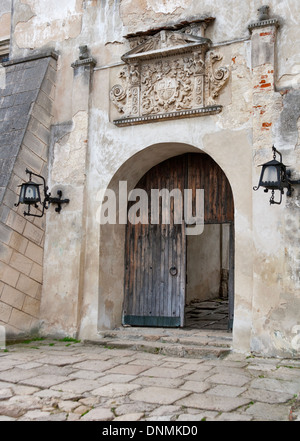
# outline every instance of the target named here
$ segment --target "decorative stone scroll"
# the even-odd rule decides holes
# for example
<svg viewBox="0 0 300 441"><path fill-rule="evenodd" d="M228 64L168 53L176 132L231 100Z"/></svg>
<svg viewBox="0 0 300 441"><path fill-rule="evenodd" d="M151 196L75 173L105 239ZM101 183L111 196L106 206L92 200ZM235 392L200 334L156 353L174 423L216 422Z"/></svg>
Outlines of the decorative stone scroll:
<svg viewBox="0 0 300 441"><path fill-rule="evenodd" d="M122 118L113 121L118 126L159 121L163 120L212 114L220 112L223 107L216 104L216 99L229 78L230 72L228 67L220 67L220 63L223 58L222 54L214 50L210 50L211 41L199 34L199 29L196 25L176 31L168 30L161 30L153 35L134 39L133 48L121 58L126 63L120 72L118 84L114 85L110 92L110 98Z"/></svg>

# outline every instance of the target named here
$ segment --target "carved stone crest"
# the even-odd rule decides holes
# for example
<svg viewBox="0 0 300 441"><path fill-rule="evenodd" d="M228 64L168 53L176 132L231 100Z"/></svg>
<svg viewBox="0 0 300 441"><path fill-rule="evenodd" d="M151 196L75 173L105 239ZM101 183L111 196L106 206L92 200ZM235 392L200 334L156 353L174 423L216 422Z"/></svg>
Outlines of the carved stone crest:
<svg viewBox="0 0 300 441"><path fill-rule="evenodd" d="M218 52L211 50L211 41L198 33L199 29L195 25L178 30L161 30L153 35L141 38L141 43L137 44L135 39L132 49L121 57L126 64L119 73L119 82L110 90L110 98L121 117L113 122L117 125L126 125L180 117L197 116L221 111L222 107L216 104L216 99L228 80L230 72L227 66L219 66L223 56ZM200 20L200 26L204 22Z"/></svg>

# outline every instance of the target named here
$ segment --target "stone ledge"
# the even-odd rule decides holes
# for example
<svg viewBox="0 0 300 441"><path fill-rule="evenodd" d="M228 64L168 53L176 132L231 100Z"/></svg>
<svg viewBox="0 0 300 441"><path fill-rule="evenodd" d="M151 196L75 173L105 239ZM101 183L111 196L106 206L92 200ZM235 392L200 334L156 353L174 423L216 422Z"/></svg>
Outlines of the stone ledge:
<svg viewBox="0 0 300 441"><path fill-rule="evenodd" d="M248 26L248 28L250 31L250 33L253 29L258 28L270 26L274 26L279 27L280 25L280 23L278 19L269 19L267 20L259 21L250 23Z"/></svg>
<svg viewBox="0 0 300 441"><path fill-rule="evenodd" d="M73 64L72 62L71 66L73 69L79 67L84 66L88 66L95 67L97 63L95 59L91 57L89 58L84 59L80 60L76 60Z"/></svg>
<svg viewBox="0 0 300 441"><path fill-rule="evenodd" d="M223 106L219 105L211 106L202 108L185 110L166 113L165 114L149 115L133 117L117 119L112 122L118 127L121 127L140 124L157 122L167 120L172 120L181 118L194 117L204 116L217 114L222 111Z"/></svg>

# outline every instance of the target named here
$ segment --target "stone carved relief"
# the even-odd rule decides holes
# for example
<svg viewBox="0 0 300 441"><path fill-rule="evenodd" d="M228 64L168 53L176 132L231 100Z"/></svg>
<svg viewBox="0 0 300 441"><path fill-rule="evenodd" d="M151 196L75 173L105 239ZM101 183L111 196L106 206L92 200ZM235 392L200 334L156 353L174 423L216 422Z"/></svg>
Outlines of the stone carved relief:
<svg viewBox="0 0 300 441"><path fill-rule="evenodd" d="M151 115L161 115L166 117L198 116L192 109L203 109L214 112L222 110L220 105L217 109L211 107L216 106L216 99L228 80L230 73L228 68L220 65L223 56L218 52L209 50L211 42L205 38L181 32L167 31L162 30L142 43L137 45L129 52L122 57L126 64L119 74L118 84L114 85L110 92L110 99L117 109L122 120L126 119L139 118L136 122L144 122L150 120ZM185 111L184 116L181 111Z"/></svg>

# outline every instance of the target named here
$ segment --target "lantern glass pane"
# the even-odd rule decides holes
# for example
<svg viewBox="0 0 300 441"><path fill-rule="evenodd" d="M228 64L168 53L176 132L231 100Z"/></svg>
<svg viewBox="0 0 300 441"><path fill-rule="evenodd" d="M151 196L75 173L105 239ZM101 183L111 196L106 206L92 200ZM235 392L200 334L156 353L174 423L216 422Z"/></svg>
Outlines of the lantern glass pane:
<svg viewBox="0 0 300 441"><path fill-rule="evenodd" d="M265 168L264 173L262 178L262 182L267 183L272 183L274 184L279 183L278 169L274 166L269 166Z"/></svg>
<svg viewBox="0 0 300 441"><path fill-rule="evenodd" d="M31 199L36 200L37 196L37 188L35 186L31 185L29 186L27 186L25 193L25 198L27 199Z"/></svg>
<svg viewBox="0 0 300 441"><path fill-rule="evenodd" d="M40 198L39 185L34 183L26 183L28 184L24 184L24 191L22 187L21 193L22 195L22 201L19 202L31 205L29 204L34 204L40 202Z"/></svg>
<svg viewBox="0 0 300 441"><path fill-rule="evenodd" d="M24 197L26 185L25 187L24 183L21 187L21 189L19 199L19 203L23 204L24 202Z"/></svg>

